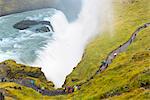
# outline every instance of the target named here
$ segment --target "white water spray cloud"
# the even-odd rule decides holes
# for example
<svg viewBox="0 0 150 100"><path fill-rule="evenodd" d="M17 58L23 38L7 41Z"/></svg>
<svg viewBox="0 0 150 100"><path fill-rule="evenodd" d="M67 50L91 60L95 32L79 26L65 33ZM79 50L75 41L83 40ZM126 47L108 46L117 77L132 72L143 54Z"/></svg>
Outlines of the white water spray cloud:
<svg viewBox="0 0 150 100"><path fill-rule="evenodd" d="M108 16L111 12L111 0L83 0L83 7L80 14L79 15L78 19L74 22L72 23L68 23L66 17L60 12L53 16L52 21L56 34L53 35L54 41L50 42L44 49L44 51L40 52L40 54L34 65L42 66L42 70L45 74L48 79L49 80L53 81L56 86L57 87L61 87L61 86L65 80L65 78L80 61L84 52L85 47L91 38L95 36L99 33L102 28L106 20L107 22L109 18Z"/></svg>

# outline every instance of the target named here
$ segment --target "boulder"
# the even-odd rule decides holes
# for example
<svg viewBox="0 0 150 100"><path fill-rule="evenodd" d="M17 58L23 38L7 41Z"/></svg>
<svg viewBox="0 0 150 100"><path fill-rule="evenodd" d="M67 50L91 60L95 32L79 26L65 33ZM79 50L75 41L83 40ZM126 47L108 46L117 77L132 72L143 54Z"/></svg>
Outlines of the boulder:
<svg viewBox="0 0 150 100"><path fill-rule="evenodd" d="M12 26L16 29L23 30L29 28L34 25L38 25L39 23L39 22L32 20L24 20L20 22L19 22Z"/></svg>
<svg viewBox="0 0 150 100"><path fill-rule="evenodd" d="M16 29L23 30L30 28L31 28L36 25L46 25L50 26L52 31L54 32L53 28L50 22L48 21L43 21L29 20L24 20L22 21L21 21L17 23L14 25L12 26ZM42 32L49 32L50 30L48 27L44 26L39 29L37 29L37 31Z"/></svg>
<svg viewBox="0 0 150 100"><path fill-rule="evenodd" d="M44 26L42 27L41 27L35 30L37 32L43 33L44 32L50 32L50 29L48 27Z"/></svg>

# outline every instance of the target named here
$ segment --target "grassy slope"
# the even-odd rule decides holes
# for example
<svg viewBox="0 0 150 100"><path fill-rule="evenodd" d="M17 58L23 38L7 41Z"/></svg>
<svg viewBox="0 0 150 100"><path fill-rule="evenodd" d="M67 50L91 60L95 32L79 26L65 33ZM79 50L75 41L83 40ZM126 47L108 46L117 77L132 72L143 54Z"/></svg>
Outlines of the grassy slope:
<svg viewBox="0 0 150 100"><path fill-rule="evenodd" d="M82 87L81 91L78 92L68 96L69 97L71 98L86 99L106 98L110 96L119 95L124 92L130 91L135 89L135 91L140 89L140 88L146 84L150 84L149 76L150 74L150 43L149 45L150 38L149 33L150 35L150 28L149 28L145 30L144 30L138 34L137 38L131 46L123 53L118 56L113 62L108 69L101 74L97 76L91 81L83 86ZM82 61L81 62L77 67L67 78L66 84L69 85L79 84L82 82L86 81L91 75L95 73L99 66L101 61L106 57L108 53L127 40L128 40L131 35L136 28L142 24L150 21L150 6L149 8L150 3L149 0L136 0L136 2L129 4L123 4L118 1L114 0L114 4L115 14L114 19L115 17L114 28L115 28L113 34L112 34L108 32L103 32L103 34L90 43L87 48L85 54ZM150 94L143 94L147 91L150 91L145 89L142 95L147 97L147 99ZM134 94L135 97L138 93L139 92L137 92L130 92L126 95ZM71 82L72 78L78 80L75 82ZM57 98L62 98L65 96L60 96ZM120 98L123 96L125 95L121 95Z"/></svg>
<svg viewBox="0 0 150 100"><path fill-rule="evenodd" d="M114 28L115 28L113 33L105 32L99 37L89 44L85 52L85 55L82 61L81 62L73 72L67 78L67 84L75 84L71 82L72 79L80 80L74 83L76 84L86 80L87 79L94 73L95 73L101 63L101 62L105 57L106 59L107 54L124 42L129 39L129 38L135 29L142 24L150 21L150 8L149 6L150 4L148 0L135 0L139 2L136 2L132 4L121 4L115 0L113 0L117 2L114 2L115 16ZM144 30L144 33L140 33L140 37L139 35L138 38L142 37L145 38L139 41L137 39L133 45L132 43L132 45L129 50L127 51L131 53L141 51L145 51L146 48L147 50L149 46L148 41L149 37L148 32L150 30ZM121 0L117 0L119 1Z"/></svg>
<svg viewBox="0 0 150 100"><path fill-rule="evenodd" d="M146 90L141 88L140 89L136 89L132 91L127 93L123 93L122 95L116 96L109 98L107 99L110 100L128 100L132 98L132 100L148 100L149 97L150 99L150 90ZM138 94L138 95L137 96L137 94Z"/></svg>

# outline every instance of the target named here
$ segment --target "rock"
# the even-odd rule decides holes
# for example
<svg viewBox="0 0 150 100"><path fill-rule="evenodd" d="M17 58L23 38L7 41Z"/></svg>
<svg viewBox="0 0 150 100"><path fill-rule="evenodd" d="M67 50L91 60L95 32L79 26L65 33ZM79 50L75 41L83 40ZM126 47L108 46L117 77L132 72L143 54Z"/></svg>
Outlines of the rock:
<svg viewBox="0 0 150 100"><path fill-rule="evenodd" d="M24 20L22 21L21 21L17 23L14 25L12 26L16 29L23 30L30 28L31 28L36 25L46 25L50 26L52 31L54 32L53 28L50 22L48 21L43 21L29 20ZM49 32L50 30L48 27L45 26L41 27L41 28L36 30L36 31L43 32Z"/></svg>
<svg viewBox="0 0 150 100"><path fill-rule="evenodd" d="M42 73L41 68L35 67L25 66L24 64L24 66L21 64L17 64L15 61L11 60L7 60L1 63L0 64L0 74L1 72L0 77L0 81L8 80L11 79L15 78L28 77L38 78L38 79L47 81L45 76L43 72Z"/></svg>
<svg viewBox="0 0 150 100"><path fill-rule="evenodd" d="M29 28L34 25L38 25L39 23L39 22L32 20L24 20L20 22L19 22L12 26L16 29L23 30Z"/></svg>
<svg viewBox="0 0 150 100"><path fill-rule="evenodd" d="M44 26L35 30L37 32L42 32L40 33L46 32L50 32L50 29L48 27Z"/></svg>

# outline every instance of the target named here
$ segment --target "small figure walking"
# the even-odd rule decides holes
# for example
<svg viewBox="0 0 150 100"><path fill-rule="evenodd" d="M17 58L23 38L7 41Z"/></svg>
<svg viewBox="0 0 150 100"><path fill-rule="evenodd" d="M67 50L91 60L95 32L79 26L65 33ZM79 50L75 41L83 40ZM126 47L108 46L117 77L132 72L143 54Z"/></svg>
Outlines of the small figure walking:
<svg viewBox="0 0 150 100"><path fill-rule="evenodd" d="M0 100L5 100L3 93L0 92Z"/></svg>
<svg viewBox="0 0 150 100"><path fill-rule="evenodd" d="M104 61L101 62L103 66L104 65L106 64L106 63L105 59Z"/></svg>
<svg viewBox="0 0 150 100"><path fill-rule="evenodd" d="M117 55L117 53L114 53L114 57L118 56Z"/></svg>

